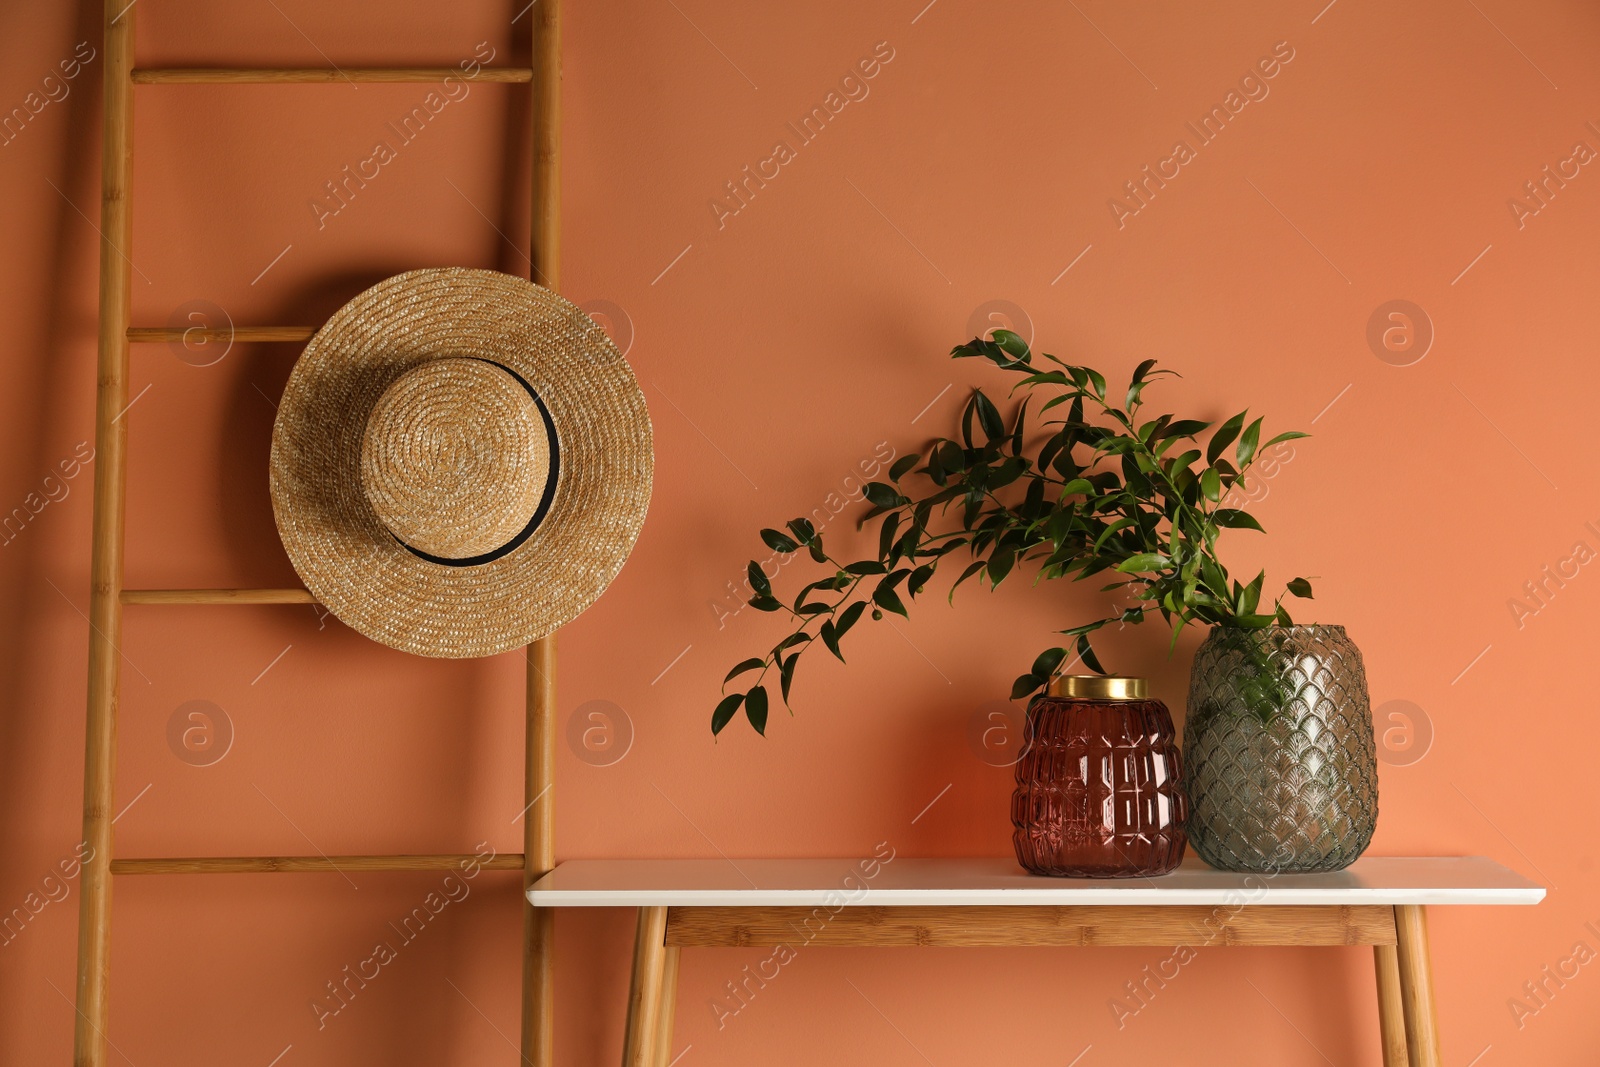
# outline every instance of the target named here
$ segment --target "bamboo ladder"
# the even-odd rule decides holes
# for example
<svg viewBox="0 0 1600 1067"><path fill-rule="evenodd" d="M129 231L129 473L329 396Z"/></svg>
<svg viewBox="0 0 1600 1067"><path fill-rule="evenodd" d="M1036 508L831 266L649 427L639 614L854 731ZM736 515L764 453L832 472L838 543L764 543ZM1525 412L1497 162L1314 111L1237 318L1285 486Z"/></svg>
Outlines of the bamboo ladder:
<svg viewBox="0 0 1600 1067"><path fill-rule="evenodd" d="M314 603L305 589L125 589L123 583L126 482L126 425L129 344L182 340L183 330L133 327L130 322L133 85L380 82L438 82L457 71L451 67L330 69L272 68L135 69L135 6L123 0L107 0L104 12L104 96L95 473L83 831L94 857L82 867L74 1056L75 1067L106 1067L112 882L115 875L332 871L432 871L452 868L467 855L399 855L114 859L112 836L123 607L129 605L274 605ZM560 0L538 0L531 9L532 67L484 68L476 81L529 84L534 97L530 113L532 163L530 272L545 286L557 290L560 253ZM524 889L554 866L553 831L556 642L553 635L527 647L524 851L501 855L484 865L491 870L523 870ZM528 1067L553 1067L552 984L553 911L529 906L524 898L521 1054ZM309 327L252 327L201 331L206 339L266 342L307 341L316 330Z"/></svg>

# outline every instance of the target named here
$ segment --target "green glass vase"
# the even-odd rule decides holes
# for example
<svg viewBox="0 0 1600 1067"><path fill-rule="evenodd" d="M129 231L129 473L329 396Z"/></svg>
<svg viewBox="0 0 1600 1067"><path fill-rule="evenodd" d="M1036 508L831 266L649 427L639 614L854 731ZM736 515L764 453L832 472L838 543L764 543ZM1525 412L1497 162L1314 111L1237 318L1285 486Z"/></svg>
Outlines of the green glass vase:
<svg viewBox="0 0 1600 1067"><path fill-rule="evenodd" d="M1334 871L1351 865L1370 843L1378 814L1377 766L1368 690L1360 653L1341 626L1309 625L1255 629L1216 627L1198 649L1192 670L1183 751L1190 810L1186 829L1190 843L1205 862L1217 869L1272 873Z"/></svg>

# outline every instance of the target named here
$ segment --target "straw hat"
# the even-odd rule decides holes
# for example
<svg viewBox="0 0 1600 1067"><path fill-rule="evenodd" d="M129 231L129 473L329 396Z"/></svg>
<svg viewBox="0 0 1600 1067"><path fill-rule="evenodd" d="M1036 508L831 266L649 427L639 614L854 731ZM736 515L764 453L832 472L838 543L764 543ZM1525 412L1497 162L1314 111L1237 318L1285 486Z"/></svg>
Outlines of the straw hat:
<svg viewBox="0 0 1600 1067"><path fill-rule="evenodd" d="M572 303L526 280L487 270L451 268L413 271L387 279L351 300L315 334L289 377L274 425L269 479L277 526L290 559L309 590L343 622L378 642L419 655L459 658L498 654L549 634L583 612L616 576L631 550L647 511L653 468L651 426L644 398L629 366L601 328Z"/></svg>

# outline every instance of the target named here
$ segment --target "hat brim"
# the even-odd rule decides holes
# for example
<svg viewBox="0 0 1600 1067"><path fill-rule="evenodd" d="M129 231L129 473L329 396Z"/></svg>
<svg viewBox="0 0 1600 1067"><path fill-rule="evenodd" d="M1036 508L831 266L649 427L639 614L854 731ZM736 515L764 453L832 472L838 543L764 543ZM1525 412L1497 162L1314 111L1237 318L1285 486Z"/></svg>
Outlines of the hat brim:
<svg viewBox="0 0 1600 1067"><path fill-rule="evenodd" d="M373 640L417 655L460 658L494 655L544 637L583 613L617 575L635 543L648 507L653 471L651 424L644 397L627 362L598 325L566 299L523 279L487 270L446 268L413 271L387 279L348 302L313 337L289 377L274 425L270 467L271 496L279 533L295 569L313 595L341 621ZM389 384L418 363L445 357L481 358L506 366L531 385L550 413L561 455L557 485L547 513L528 539L500 558L474 566L456 566L424 560L401 544L380 521L363 494L360 475L362 438L368 414Z"/></svg>

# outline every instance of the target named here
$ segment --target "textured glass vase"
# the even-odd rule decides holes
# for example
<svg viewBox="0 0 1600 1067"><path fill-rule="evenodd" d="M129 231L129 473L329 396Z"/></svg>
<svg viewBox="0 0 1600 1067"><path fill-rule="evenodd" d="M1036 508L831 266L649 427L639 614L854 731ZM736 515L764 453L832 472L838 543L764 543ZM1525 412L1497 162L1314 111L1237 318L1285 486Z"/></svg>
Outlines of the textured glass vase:
<svg viewBox="0 0 1600 1067"><path fill-rule="evenodd" d="M1375 829L1378 807L1375 744L1366 679L1360 654L1341 626L1311 625L1252 630L1216 627L1198 649L1192 670L1183 750L1190 809L1186 830L1198 854L1215 869L1274 873L1332 871L1347 867L1367 848Z"/></svg>
<svg viewBox="0 0 1600 1067"><path fill-rule="evenodd" d="M1020 864L1031 873L1056 876L1113 878L1165 874L1179 865L1185 850L1183 822L1186 803L1181 784L1181 757L1172 720L1164 703L1151 699L1085 699L1055 695L1036 698L1029 707L1027 745L1016 767L1016 786L1012 803L1015 851Z"/></svg>

